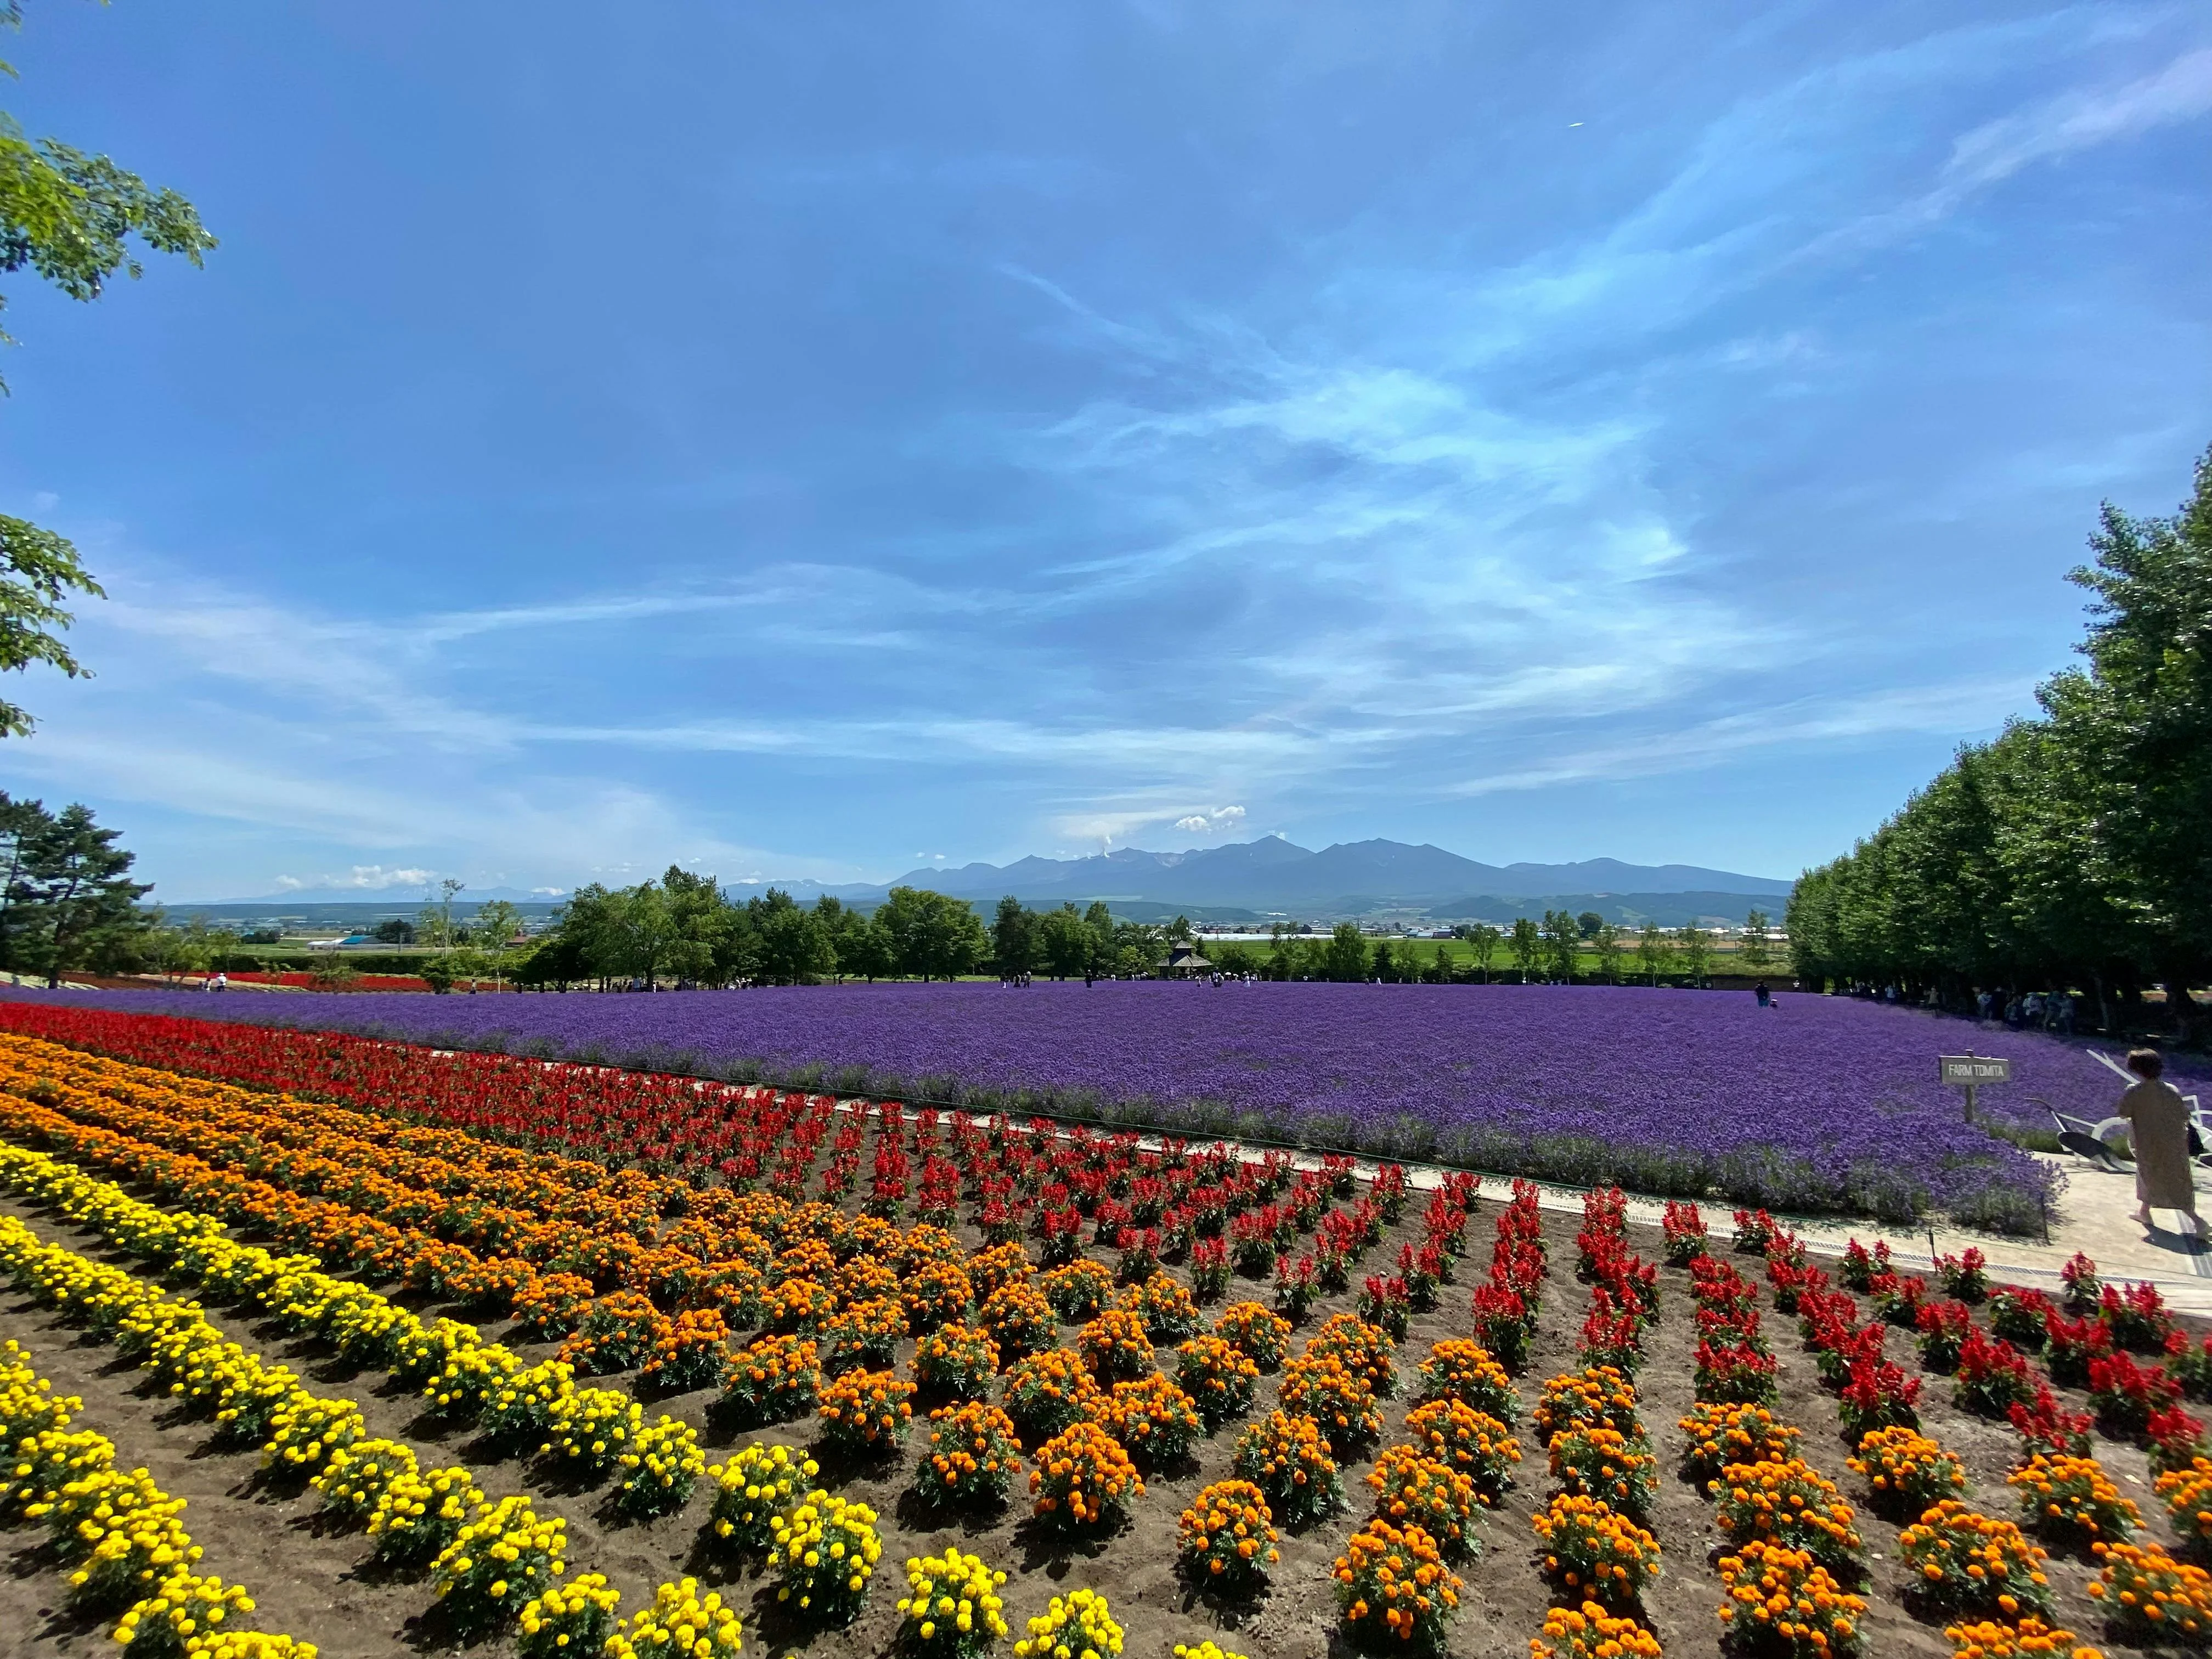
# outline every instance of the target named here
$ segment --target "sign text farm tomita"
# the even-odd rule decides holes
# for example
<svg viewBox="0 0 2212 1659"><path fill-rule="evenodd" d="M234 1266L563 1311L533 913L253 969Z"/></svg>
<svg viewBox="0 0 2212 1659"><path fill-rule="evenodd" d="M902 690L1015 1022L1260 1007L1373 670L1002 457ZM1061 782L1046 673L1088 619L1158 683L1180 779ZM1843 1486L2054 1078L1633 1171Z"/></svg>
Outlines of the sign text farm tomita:
<svg viewBox="0 0 2212 1659"><path fill-rule="evenodd" d="M2094 1120L2113 1094L2109 1077L2082 1048L2036 1034L1974 1029L1975 1043L2003 1048L2019 1084L1972 1125L1927 1059L1960 1024L1918 1012L1835 998L1786 995L1763 1013L1748 995L1637 988L1109 982L1000 986L900 983L655 994L209 996L192 993L12 993L7 1024L64 1005L339 1030L413 1041L767 1080L905 1099L1060 1111L1200 1133L1238 1133L1462 1162L1472 1168L1583 1182L1614 1179L1650 1194L1706 1193L1785 1209L1849 1209L1899 1218L1929 1208L2026 1229L2037 1225L2053 1175L1996 1131L2049 1122L2027 1096Z"/></svg>
<svg viewBox="0 0 2212 1659"><path fill-rule="evenodd" d="M1941 1077L1943 1083L1954 1086L1976 1086L1985 1084L2009 1082L2011 1061L2007 1058L1964 1054L1940 1056Z"/></svg>

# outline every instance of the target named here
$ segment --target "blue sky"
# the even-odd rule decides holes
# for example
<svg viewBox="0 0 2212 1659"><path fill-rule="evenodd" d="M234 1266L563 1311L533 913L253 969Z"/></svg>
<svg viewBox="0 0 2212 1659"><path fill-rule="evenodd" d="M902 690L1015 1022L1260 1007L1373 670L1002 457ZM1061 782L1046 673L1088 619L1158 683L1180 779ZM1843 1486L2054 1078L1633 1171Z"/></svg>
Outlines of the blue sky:
<svg viewBox="0 0 2212 1659"><path fill-rule="evenodd" d="M179 900L433 872L532 888L630 878L676 860L726 878L880 878L921 862L1249 838L1428 840L1491 861L1612 856L1785 873L1844 849L1967 739L2023 711L2079 631L2073 565L2100 500L2170 511L2211 430L2212 11L2185 4L1238 4L531 7L36 3L9 48L17 118L185 191L223 242L200 272L166 260L89 307L9 280L0 506L72 535L110 590L74 635L97 679L21 684L42 728L0 751L0 787L94 803Z"/></svg>

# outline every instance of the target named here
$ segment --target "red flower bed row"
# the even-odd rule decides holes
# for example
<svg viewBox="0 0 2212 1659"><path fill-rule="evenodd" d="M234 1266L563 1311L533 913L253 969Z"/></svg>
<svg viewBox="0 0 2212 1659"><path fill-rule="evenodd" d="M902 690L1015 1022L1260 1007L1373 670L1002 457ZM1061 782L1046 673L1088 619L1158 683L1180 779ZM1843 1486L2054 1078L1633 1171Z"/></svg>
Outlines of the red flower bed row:
<svg viewBox="0 0 2212 1659"><path fill-rule="evenodd" d="M351 991L424 993L433 988L427 981L414 975L363 974L349 980L344 988ZM314 975L303 971L266 972L246 971L228 973L226 978L234 984L271 984L309 989L319 982Z"/></svg>

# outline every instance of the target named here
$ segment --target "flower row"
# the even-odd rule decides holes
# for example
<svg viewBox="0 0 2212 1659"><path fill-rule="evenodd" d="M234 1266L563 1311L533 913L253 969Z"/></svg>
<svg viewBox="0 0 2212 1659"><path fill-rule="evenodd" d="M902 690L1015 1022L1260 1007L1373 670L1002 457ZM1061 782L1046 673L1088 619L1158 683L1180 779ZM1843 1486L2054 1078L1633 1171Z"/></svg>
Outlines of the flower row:
<svg viewBox="0 0 2212 1659"><path fill-rule="evenodd" d="M1643 1595L1662 1569L1662 1547L1647 1526L1657 1491L1656 1464L1638 1411L1637 1391L1629 1372L1610 1364L1595 1364L1547 1379L1533 1419L1558 1490L1534 1521L1547 1577L1559 1599L1532 1649L1539 1659L1658 1658L1658 1641L1640 1621ZM1603 1283L1604 1263L1613 1261L1614 1282L1638 1308L1646 1304L1632 1269L1621 1274L1622 1211L1618 1192L1593 1195L1578 1245L1586 1272L1601 1270L1593 1298L1613 1297Z"/></svg>
<svg viewBox="0 0 2212 1659"><path fill-rule="evenodd" d="M649 1515L683 1503L704 1464L690 1427L665 1415L648 1425L637 1405L612 1390L576 1388L572 1366L557 1359L528 1368L509 1350L450 1320L427 1323L362 1285L322 1273L306 1257L279 1257L229 1239L209 1217L155 1208L42 1153L0 1146L0 1183L37 1198L142 1258L196 1277L203 1293L221 1301L250 1302L298 1334L324 1337L350 1363L383 1367L402 1383L417 1388L435 1413L456 1416L475 1412L495 1443L549 1455L573 1473L595 1478L619 1472L614 1504L632 1514ZM189 1314L162 1314L179 1326L180 1352L215 1355L188 1373L190 1382L213 1398L219 1421L234 1435L278 1419L297 1389L285 1367L266 1367L221 1339L191 1305ZM307 1420L326 1428L317 1446L344 1443L337 1424L358 1421L358 1410L344 1401L319 1401ZM101 1294L125 1302L157 1294L120 1274ZM102 1300L93 1316L96 1328L120 1333L120 1318ZM244 1390L235 1408L216 1396L233 1388ZM81 1263L78 1273L113 1273Z"/></svg>
<svg viewBox="0 0 2212 1659"><path fill-rule="evenodd" d="M1921 1607L1953 1621L1946 1631L1962 1658L2033 1652L2094 1656L2070 1632L2052 1626L2056 1600L2042 1546L2091 1551L2103 1565L2089 1593L2103 1605L2112 1636L2132 1644L2179 1639L2195 1645L2212 1635L2212 1577L2154 1547L2130 1542L2142 1517L2088 1452L2088 1416L2066 1413L2007 1340L1982 1334L1966 1310L1991 1294L1979 1252L1936 1259L1936 1277L1951 1300L1932 1304L1890 1270L1886 1248L1868 1253L1853 1242L1841 1267L1845 1285L1872 1297L1877 1318L1861 1323L1850 1289L1835 1289L1782 1226L1759 1212L1737 1212L1736 1248L1764 1255L1778 1306L1795 1314L1855 1449L1850 1467L1865 1480L1876 1508L1899 1522L1899 1549ZM1806 1571L1794 1574L1763 1557L1760 1599L1742 1603L1770 1647L1775 1621L1789 1626L1790 1653L1853 1651L1859 1606L1832 1581L1856 1571L1863 1547L1850 1504L1793 1454L1797 1431L1774 1420L1763 1404L1701 1408L1682 1425L1690 1442L1685 1465L1708 1477L1723 1528L1735 1536L1747 1527L1806 1559ZM1954 1375L1954 1400L1967 1411L2011 1420L2021 1437L2017 1462L2007 1480L2021 1510L2019 1522L1978 1512L1960 1499L1967 1481L1960 1460L1918 1429L1919 1382L1882 1354L1887 1331L1901 1325L1917 1330L1923 1365ZM2197 1510L2212 1492L2212 1463L2197 1457L2195 1436L2181 1436L2181 1457L2151 1444L2159 1494L2185 1538L2203 1537ZM1814 1571L1831 1574L1823 1601L1807 1589ZM1808 1596L1823 1616L1804 1619ZM2133 1305L2154 1308L2154 1292Z"/></svg>
<svg viewBox="0 0 2212 1659"><path fill-rule="evenodd" d="M96 1614L120 1614L112 1633L127 1654L234 1659L314 1659L315 1646L286 1636L223 1628L237 1615L252 1613L255 1605L243 1588L197 1571L203 1555L181 1522L185 1502L165 1496L144 1468L118 1469L113 1443L95 1431L70 1428L82 1401L55 1394L20 1346L9 1340L0 1352L0 1432L14 1456L0 1492L0 1516L8 1525L41 1522L55 1553L70 1569L68 1600L73 1607ZM27 1232L11 1218L0 1218L0 1261L13 1273L25 1256Z"/></svg>

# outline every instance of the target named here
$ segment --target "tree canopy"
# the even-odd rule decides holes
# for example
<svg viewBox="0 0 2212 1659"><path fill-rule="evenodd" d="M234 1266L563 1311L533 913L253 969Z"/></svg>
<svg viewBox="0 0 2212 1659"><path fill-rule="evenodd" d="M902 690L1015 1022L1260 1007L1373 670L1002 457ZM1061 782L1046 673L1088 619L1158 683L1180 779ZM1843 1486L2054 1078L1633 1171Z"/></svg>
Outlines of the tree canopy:
<svg viewBox="0 0 2212 1659"><path fill-rule="evenodd" d="M1887 985L1963 1004L1978 987L2070 987L2091 989L2103 1004L2160 983L2185 1033L2199 1016L2187 988L2212 975L2212 449L2197 461L2192 495L2171 516L2132 517L2108 502L2089 541L2094 560L2069 576L2094 596L2080 664L2057 673L2038 690L2041 717L2014 720L1994 741L1961 748L1954 762L1849 854L1803 875L1790 903L1786 928L1799 975L1851 984Z"/></svg>
<svg viewBox="0 0 2212 1659"><path fill-rule="evenodd" d="M0 792L0 969L42 974L54 985L63 972L88 967L135 969L155 920L137 907L151 885L129 879L135 856L118 845L118 830L100 827L88 806L73 803L55 815L37 800L16 800Z"/></svg>
<svg viewBox="0 0 2212 1659"><path fill-rule="evenodd" d="M897 975L945 978L979 969L990 959L989 939L972 909L962 902L910 889L896 889L872 916L861 914L830 895L806 907L781 889L770 888L739 901L726 893L714 877L672 866L659 879L615 890L597 884L578 890L551 928L519 957L512 969L518 984L547 986L610 980L725 986L743 983L798 984L850 977L872 979Z"/></svg>

